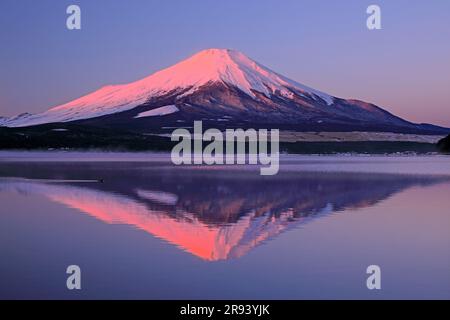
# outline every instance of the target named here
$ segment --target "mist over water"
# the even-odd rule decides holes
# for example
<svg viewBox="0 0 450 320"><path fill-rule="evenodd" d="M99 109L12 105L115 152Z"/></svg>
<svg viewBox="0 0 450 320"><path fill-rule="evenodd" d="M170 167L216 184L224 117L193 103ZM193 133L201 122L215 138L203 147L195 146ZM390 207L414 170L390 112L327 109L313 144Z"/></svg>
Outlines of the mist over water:
<svg viewBox="0 0 450 320"><path fill-rule="evenodd" d="M450 298L449 208L450 174L448 157L363 157L283 156L279 175L259 176L257 166L202 166L174 167L164 154L102 154L32 153L3 153L0 158L0 225L2 261L0 265L0 283L9 283L0 289L0 298L185 298L224 299L249 298L254 299L349 298ZM76 293L67 290L65 268L71 264L78 264L83 272L83 290ZM383 272L383 289L377 292L366 289L366 267L372 264L380 265Z"/></svg>

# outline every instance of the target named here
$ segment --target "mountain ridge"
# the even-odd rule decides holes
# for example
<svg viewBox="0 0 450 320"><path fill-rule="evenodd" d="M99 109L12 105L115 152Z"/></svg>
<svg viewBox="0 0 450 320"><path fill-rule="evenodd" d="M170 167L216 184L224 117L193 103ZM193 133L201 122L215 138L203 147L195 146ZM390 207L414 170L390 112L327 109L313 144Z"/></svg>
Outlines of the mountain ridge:
<svg viewBox="0 0 450 320"><path fill-rule="evenodd" d="M326 131L337 129L358 131L362 129L398 132L448 133L450 129L432 125L411 123L373 104L354 99L345 99L332 96L285 77L249 58L239 51L227 49L206 49L172 66L154 73L147 77L128 84L109 85L72 101L52 108L40 114L33 115L26 113L12 118L0 118L0 126L15 127L24 127L49 123L74 122L96 126L112 126L134 131L150 132L182 126L187 126L196 120L206 120L208 126L240 125L246 127L266 125L272 127L297 126L299 131L315 129ZM158 113L158 107L172 112Z"/></svg>

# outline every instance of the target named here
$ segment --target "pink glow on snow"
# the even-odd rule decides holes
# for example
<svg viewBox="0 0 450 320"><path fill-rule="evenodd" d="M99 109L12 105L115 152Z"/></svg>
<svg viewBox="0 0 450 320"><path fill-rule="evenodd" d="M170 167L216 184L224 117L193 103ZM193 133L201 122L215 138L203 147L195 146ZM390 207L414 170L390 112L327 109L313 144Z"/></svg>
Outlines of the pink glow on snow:
<svg viewBox="0 0 450 320"><path fill-rule="evenodd" d="M152 210L144 203L124 196L93 190L66 185L19 181L14 183L10 181L6 187L21 192L43 195L53 201L87 214L99 220L109 224L125 224L135 227L176 246L204 260L213 261L242 257L253 248L265 241L279 234L290 226L292 214L288 212L277 218L270 218L263 216L256 217L252 212L232 224L220 225L208 224L198 219L194 214L187 212L179 212L176 218L161 210ZM137 194L145 197L160 198L157 202L177 199L176 195L152 191L137 190Z"/></svg>
<svg viewBox="0 0 450 320"><path fill-rule="evenodd" d="M309 94L314 98L320 97L328 104L333 104L333 97L298 83L282 76L259 64L238 51L226 49L208 49L198 53L187 59L138 81L128 84L106 86L92 93L67 103L55 107L43 113L9 121L6 126L16 127L53 122L63 122L96 117L108 114L129 110L143 103L151 97L156 97L175 90L189 89L183 95L188 94L209 83L220 82L234 86L251 96L255 97L253 90L260 92L268 96L277 89L283 96L288 96L292 93L285 87L290 87Z"/></svg>

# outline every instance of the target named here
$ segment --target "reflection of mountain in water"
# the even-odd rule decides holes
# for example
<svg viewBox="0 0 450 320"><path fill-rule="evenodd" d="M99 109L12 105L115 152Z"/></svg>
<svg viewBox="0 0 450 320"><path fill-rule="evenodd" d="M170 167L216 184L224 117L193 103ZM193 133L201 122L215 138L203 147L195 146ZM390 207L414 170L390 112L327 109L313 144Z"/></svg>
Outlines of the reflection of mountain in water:
<svg viewBox="0 0 450 320"><path fill-rule="evenodd" d="M0 176L20 177L28 179L0 179L0 190L11 190L24 193L41 194L54 201L79 210L108 223L129 224L167 241L205 260L220 260L242 256L263 241L273 238L285 230L299 225L315 217L347 209L371 206L395 193L413 186L435 184L447 178L370 174L294 173L282 174L272 177L262 177L246 171L202 171L157 167L143 168L141 164L60 164L29 164L2 166ZM105 183L92 182L48 181L38 179L96 179L101 177Z"/></svg>

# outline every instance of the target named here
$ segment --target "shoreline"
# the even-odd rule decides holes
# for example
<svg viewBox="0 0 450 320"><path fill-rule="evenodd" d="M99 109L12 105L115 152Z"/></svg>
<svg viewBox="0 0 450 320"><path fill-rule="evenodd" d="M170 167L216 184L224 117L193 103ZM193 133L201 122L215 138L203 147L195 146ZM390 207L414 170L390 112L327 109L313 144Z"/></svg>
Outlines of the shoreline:
<svg viewBox="0 0 450 320"><path fill-rule="evenodd" d="M29 152L25 151L15 152L0 151L0 169L8 172L9 166L20 165L28 166L31 164L35 165L37 171L49 164L60 164L61 168L56 165L54 170L64 170L65 165L93 166L102 164L113 169L122 170L121 165L127 163L136 163L136 170L145 170L164 169L180 175L187 171L200 173L241 172L250 172L258 170L265 166L258 164L229 165L223 164L205 165L207 164L175 165L171 162L170 153L142 152L138 153L114 152L62 152L58 151L48 152ZM403 174L412 175L431 175L450 176L450 155L435 154L431 155L369 155L365 154L355 155L317 155L280 154L279 165L279 174L308 172L347 173Z"/></svg>

